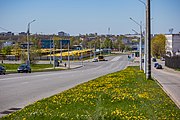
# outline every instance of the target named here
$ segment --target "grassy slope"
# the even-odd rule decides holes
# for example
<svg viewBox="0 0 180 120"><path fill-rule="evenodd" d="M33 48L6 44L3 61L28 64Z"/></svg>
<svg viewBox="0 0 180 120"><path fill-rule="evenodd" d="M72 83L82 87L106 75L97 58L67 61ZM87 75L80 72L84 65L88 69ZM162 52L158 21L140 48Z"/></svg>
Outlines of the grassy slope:
<svg viewBox="0 0 180 120"><path fill-rule="evenodd" d="M68 119L66 120L73 119L81 120L88 119L108 119L106 120L112 119L116 120L117 119L180 119L180 110L176 106L170 99L156 83L155 81L149 80L145 80L145 76L144 76L143 72L138 70L137 67L130 67L125 70L104 76L88 82L77 86L71 89L64 92L37 102L15 113L5 117L2 119L11 119L15 120L24 119L22 120L29 119L37 120L40 119L46 120L53 119Z"/></svg>

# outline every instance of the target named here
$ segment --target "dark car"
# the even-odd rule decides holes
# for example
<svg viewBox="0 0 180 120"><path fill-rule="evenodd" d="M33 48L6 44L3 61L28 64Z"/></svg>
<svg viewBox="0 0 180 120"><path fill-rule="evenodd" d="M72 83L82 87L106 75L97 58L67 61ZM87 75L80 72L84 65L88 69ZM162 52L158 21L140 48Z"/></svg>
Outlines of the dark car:
<svg viewBox="0 0 180 120"><path fill-rule="evenodd" d="M157 65L158 65L160 64L156 62L155 64L154 62L154 64L155 69Z"/></svg>
<svg viewBox="0 0 180 120"><path fill-rule="evenodd" d="M156 69L162 69L162 65L158 64L156 67Z"/></svg>
<svg viewBox="0 0 180 120"><path fill-rule="evenodd" d="M19 66L17 70L19 72L17 73L24 72L29 73L27 72L31 73L31 67L30 66L26 64L23 64Z"/></svg>
<svg viewBox="0 0 180 120"><path fill-rule="evenodd" d="M144 59L142 59L142 63L144 63Z"/></svg>
<svg viewBox="0 0 180 120"><path fill-rule="evenodd" d="M156 58L152 58L153 63L154 62L157 62Z"/></svg>
<svg viewBox="0 0 180 120"><path fill-rule="evenodd" d="M0 74L4 74L5 76L6 70L4 66L0 66Z"/></svg>

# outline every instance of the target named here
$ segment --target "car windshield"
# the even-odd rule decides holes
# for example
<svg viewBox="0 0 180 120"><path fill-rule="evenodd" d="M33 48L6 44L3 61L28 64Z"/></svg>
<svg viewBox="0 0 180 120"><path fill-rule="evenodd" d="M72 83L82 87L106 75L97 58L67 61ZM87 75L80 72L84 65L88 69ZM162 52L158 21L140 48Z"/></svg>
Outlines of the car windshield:
<svg viewBox="0 0 180 120"><path fill-rule="evenodd" d="M4 69L4 67L2 66L0 66L0 69Z"/></svg>
<svg viewBox="0 0 180 120"><path fill-rule="evenodd" d="M26 67L26 64L23 64L18 67L22 67L20 68Z"/></svg>

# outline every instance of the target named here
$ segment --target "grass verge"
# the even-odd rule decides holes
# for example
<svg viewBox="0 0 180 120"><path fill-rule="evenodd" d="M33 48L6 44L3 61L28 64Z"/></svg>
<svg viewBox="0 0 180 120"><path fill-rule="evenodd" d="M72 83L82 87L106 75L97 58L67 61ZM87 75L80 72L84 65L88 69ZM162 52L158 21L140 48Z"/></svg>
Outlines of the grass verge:
<svg viewBox="0 0 180 120"><path fill-rule="evenodd" d="M143 72L138 70L138 67L129 67L122 71L110 74L104 76L80 85L56 95L36 102L33 104L28 106L21 110L0 119L3 120L7 120L11 119L16 120L24 120L28 119L37 120L41 119L46 120L52 119L63 120L98 120L105 119L109 120L130 119L176 119L180 119L180 110L158 85L155 81L151 80L145 80L145 76Z"/></svg>
<svg viewBox="0 0 180 120"><path fill-rule="evenodd" d="M59 68L53 69L52 65L50 64L31 64L32 73L33 72L40 72L47 71L51 71L62 70ZM0 64L1 65L2 65L6 68L6 72L9 73L17 73L17 68L21 65L19 64Z"/></svg>

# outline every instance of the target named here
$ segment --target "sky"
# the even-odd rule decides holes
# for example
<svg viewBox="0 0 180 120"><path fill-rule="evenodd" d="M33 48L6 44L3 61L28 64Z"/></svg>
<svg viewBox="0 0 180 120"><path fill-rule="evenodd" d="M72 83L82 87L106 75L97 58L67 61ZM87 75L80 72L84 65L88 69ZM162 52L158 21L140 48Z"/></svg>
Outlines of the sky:
<svg viewBox="0 0 180 120"><path fill-rule="evenodd" d="M2 29L4 28L15 33L16 34L20 32L27 32L27 24L35 19L35 22L31 23L30 28L30 32L34 34L36 33L41 34L56 34L61 31L74 35L94 33L103 34L108 34L108 28L110 28L110 34L120 35L121 34L134 34L133 29L139 32L139 26L131 20L129 19L130 17L139 23L142 21L144 30L145 28L145 5L138 0L0 0L0 32L8 32ZM180 0L151 0L151 13L152 33L155 34L164 33L162 34L169 33L170 28L174 29L173 33L180 33ZM146 0L141 0L145 3L146 3Z"/></svg>

